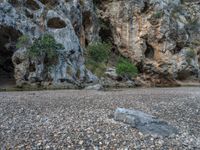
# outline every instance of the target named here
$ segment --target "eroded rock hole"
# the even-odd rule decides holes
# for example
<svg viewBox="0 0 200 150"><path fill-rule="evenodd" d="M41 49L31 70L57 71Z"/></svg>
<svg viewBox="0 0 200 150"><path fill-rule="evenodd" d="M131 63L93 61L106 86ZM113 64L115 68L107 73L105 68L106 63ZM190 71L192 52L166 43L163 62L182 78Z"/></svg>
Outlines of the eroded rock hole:
<svg viewBox="0 0 200 150"><path fill-rule="evenodd" d="M47 23L47 26L50 28L58 29L63 28L67 27L66 26L66 25L65 21L62 20L58 17L54 17L56 18L49 19Z"/></svg>
<svg viewBox="0 0 200 150"><path fill-rule="evenodd" d="M144 6L142 12L143 13L147 12L148 8L149 10L149 6L148 2L144 2Z"/></svg>
<svg viewBox="0 0 200 150"><path fill-rule="evenodd" d="M33 63L31 63L29 67L29 71L31 72L35 72L36 71L35 64Z"/></svg>
<svg viewBox="0 0 200 150"><path fill-rule="evenodd" d="M83 24L85 29L88 27L90 27L92 23L92 17L90 12L84 12L83 15Z"/></svg>
<svg viewBox="0 0 200 150"><path fill-rule="evenodd" d="M16 50L16 44L17 40L22 34L18 31L12 27L2 26L0 26L0 86L6 85L9 84L14 84L14 67L12 62L12 58L13 54Z"/></svg>
<svg viewBox="0 0 200 150"><path fill-rule="evenodd" d="M181 81L185 80L192 75L192 73L188 71L183 70L183 71L177 73L177 79Z"/></svg>
<svg viewBox="0 0 200 150"><path fill-rule="evenodd" d="M40 9L40 7L36 1L32 0L27 0L25 4L25 6L32 10L36 10Z"/></svg>
<svg viewBox="0 0 200 150"><path fill-rule="evenodd" d="M88 34L86 33L90 33L90 29L92 25L92 16L90 12L85 12L81 15L83 15L83 25L85 33ZM89 37L86 35L85 40L85 45L87 46L88 45L90 40L86 37Z"/></svg>
<svg viewBox="0 0 200 150"><path fill-rule="evenodd" d="M173 48L172 52L171 50L172 54L176 54L180 52L183 47L181 45L177 44L175 48L174 50Z"/></svg>
<svg viewBox="0 0 200 150"><path fill-rule="evenodd" d="M39 1L45 5L53 7L58 5L59 3L59 1L55 0L41 0Z"/></svg>
<svg viewBox="0 0 200 150"><path fill-rule="evenodd" d="M154 59L154 48L150 45L147 43L146 42L147 48L145 52L145 57L150 59Z"/></svg>
<svg viewBox="0 0 200 150"><path fill-rule="evenodd" d="M21 4L20 3L18 0L17 0L8 0L9 3L15 7Z"/></svg>
<svg viewBox="0 0 200 150"><path fill-rule="evenodd" d="M99 34L103 42L112 42L113 40L111 28L110 22L107 20L100 20L101 26L101 30L100 28Z"/></svg>

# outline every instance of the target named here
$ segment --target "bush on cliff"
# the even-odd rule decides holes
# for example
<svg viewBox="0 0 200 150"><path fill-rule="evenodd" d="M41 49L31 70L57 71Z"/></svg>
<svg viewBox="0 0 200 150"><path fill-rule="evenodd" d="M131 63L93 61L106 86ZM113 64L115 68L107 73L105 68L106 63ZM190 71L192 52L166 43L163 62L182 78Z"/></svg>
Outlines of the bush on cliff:
<svg viewBox="0 0 200 150"><path fill-rule="evenodd" d="M53 58L57 57L58 53L57 51L62 49L65 47L61 44L57 43L53 36L46 34L40 37L41 38L36 39L28 50L28 54L30 58L36 57L36 58L44 55L47 59L55 59Z"/></svg>
<svg viewBox="0 0 200 150"><path fill-rule="evenodd" d="M19 48L26 47L27 49L27 55L30 59L34 59L42 57L44 57L45 61L46 64L50 65L56 62L58 58L58 50L64 49L64 46L61 44L57 43L53 36L52 36L48 34L44 34L44 35L35 40L34 40L32 44L30 42L30 38L28 36L24 35L19 38L16 47Z"/></svg>
<svg viewBox="0 0 200 150"><path fill-rule="evenodd" d="M118 61L116 68L116 70L117 74L125 78L130 79L138 74L138 70L136 66L129 61L129 60L124 58L120 58Z"/></svg>
<svg viewBox="0 0 200 150"><path fill-rule="evenodd" d="M89 45L86 50L86 67L90 70L96 75L99 77L105 76L104 75L104 74L106 70L106 63L108 60L110 54L110 50L112 47L113 46L109 43L105 43L97 42Z"/></svg>
<svg viewBox="0 0 200 150"><path fill-rule="evenodd" d="M108 60L111 47L111 44L109 43L105 43L98 42L90 44L87 48L87 56L91 59L100 63L103 62L104 62Z"/></svg>
<svg viewBox="0 0 200 150"><path fill-rule="evenodd" d="M26 47L30 46L30 40L29 36L25 35L22 35L21 38L20 36L16 45L16 47L17 49Z"/></svg>

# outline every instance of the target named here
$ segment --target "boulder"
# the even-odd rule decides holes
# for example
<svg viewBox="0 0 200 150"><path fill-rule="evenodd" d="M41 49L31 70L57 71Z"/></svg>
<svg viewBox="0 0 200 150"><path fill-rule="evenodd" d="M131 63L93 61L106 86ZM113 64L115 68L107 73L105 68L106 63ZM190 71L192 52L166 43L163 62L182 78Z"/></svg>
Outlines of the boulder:
<svg viewBox="0 0 200 150"><path fill-rule="evenodd" d="M149 134L166 137L167 136L169 136L173 134L177 134L178 132L178 130L173 126L168 123L168 122L161 120L154 116L144 113L144 112L133 109L117 108L114 114L114 120L122 122L140 130L140 131L146 133L144 134Z"/></svg>

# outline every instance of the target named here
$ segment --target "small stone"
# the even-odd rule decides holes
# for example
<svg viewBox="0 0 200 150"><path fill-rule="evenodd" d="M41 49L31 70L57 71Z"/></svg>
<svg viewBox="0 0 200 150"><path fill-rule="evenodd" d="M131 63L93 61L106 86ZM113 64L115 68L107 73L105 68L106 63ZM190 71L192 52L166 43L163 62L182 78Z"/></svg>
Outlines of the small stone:
<svg viewBox="0 0 200 150"><path fill-rule="evenodd" d="M95 84L97 85L92 85L85 88L87 90L102 90L103 88L104 87L100 84Z"/></svg>
<svg viewBox="0 0 200 150"><path fill-rule="evenodd" d="M49 149L50 149L50 146L48 145L44 148Z"/></svg>
<svg viewBox="0 0 200 150"><path fill-rule="evenodd" d="M158 144L163 145L164 141L162 140L158 140Z"/></svg>
<svg viewBox="0 0 200 150"><path fill-rule="evenodd" d="M81 145L85 142L81 140L82 141L79 141L80 146Z"/></svg>

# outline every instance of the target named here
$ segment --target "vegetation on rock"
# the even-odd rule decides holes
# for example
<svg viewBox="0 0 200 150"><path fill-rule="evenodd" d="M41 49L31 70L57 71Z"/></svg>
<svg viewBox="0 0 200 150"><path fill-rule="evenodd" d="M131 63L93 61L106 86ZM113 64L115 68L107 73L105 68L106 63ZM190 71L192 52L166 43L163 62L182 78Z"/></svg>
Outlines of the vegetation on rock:
<svg viewBox="0 0 200 150"><path fill-rule="evenodd" d="M190 64L192 63L190 62L194 59L195 59L196 54L195 50L191 48L187 48L185 55L186 55L186 61Z"/></svg>
<svg viewBox="0 0 200 150"><path fill-rule="evenodd" d="M57 43L53 36L52 36L48 34L44 34L44 35L40 37L33 42L33 44L30 44L30 40L28 36L24 35L18 39L17 48L26 47L27 49L27 54L30 59L41 58L39 57L44 57L47 62L51 64L57 60L58 58L58 50L64 49L64 46L61 44Z"/></svg>
<svg viewBox="0 0 200 150"><path fill-rule="evenodd" d="M87 47L87 51L88 57L89 57L93 60L102 63L100 62L104 62L108 59L111 47L111 44L110 43L106 43L96 42L91 44Z"/></svg>
<svg viewBox="0 0 200 150"><path fill-rule="evenodd" d="M105 43L98 42L90 44L87 48L86 55L86 65L88 69L89 69L95 74L100 77L101 76L103 76L106 69L106 63L108 60L110 54L111 44L109 43Z"/></svg>
<svg viewBox="0 0 200 150"><path fill-rule="evenodd" d="M138 70L136 66L129 61L129 60L124 58L120 58L118 61L116 68L116 70L117 74L125 78L130 79L138 74Z"/></svg>
<svg viewBox="0 0 200 150"><path fill-rule="evenodd" d="M162 11L158 11L156 12L151 16L156 19L160 19L163 15L163 12Z"/></svg>
<svg viewBox="0 0 200 150"><path fill-rule="evenodd" d="M20 36L16 45L16 47L17 49L22 48L29 46L30 42L30 38L26 35L22 35L21 38Z"/></svg>
<svg viewBox="0 0 200 150"><path fill-rule="evenodd" d="M45 55L48 59L52 59L58 55L57 49L58 50L63 49L63 45L56 42L53 36L46 34L42 36L34 41L32 46L29 48L28 53L29 57L39 57L43 55Z"/></svg>
<svg viewBox="0 0 200 150"><path fill-rule="evenodd" d="M94 43L90 44L87 48L86 55L86 64L87 68L93 72L93 73L99 77L103 77L107 67L109 66L108 61L109 60L111 56L110 57L111 48L112 48L110 43L106 43L96 42L98 43ZM117 74L123 77L123 78L130 79L138 74L138 70L136 66L127 59L120 57L116 63L115 62Z"/></svg>

